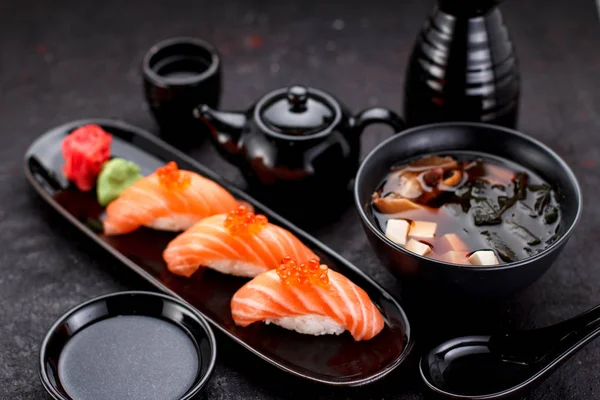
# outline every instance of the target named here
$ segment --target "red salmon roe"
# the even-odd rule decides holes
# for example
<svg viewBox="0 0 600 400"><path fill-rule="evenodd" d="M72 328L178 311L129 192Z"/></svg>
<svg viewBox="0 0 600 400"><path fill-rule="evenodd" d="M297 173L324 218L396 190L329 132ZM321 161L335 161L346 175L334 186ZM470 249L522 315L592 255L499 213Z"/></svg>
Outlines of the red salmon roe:
<svg viewBox="0 0 600 400"><path fill-rule="evenodd" d="M164 166L157 169L156 172L157 173L160 185L167 189L171 191L182 191L188 188L191 184L191 177L187 175L182 173L175 162L171 161Z"/></svg>
<svg viewBox="0 0 600 400"><path fill-rule="evenodd" d="M110 148L112 136L104 131L99 125L85 125L75 130L62 141L62 151L65 162L63 169L64 174L67 178L75 183L79 190L84 191L88 191L93 188L103 165L110 157Z"/></svg>
<svg viewBox="0 0 600 400"><path fill-rule="evenodd" d="M224 225L229 232L234 235L255 234L267 226L268 222L267 217L261 214L255 214L249 210L247 206L242 205L229 212L225 220Z"/></svg>
<svg viewBox="0 0 600 400"><path fill-rule="evenodd" d="M291 257L286 256L282 261L276 271L281 281L285 286L289 286L293 284L304 285L310 284L324 286L329 284L328 267L325 265L320 263L317 258L311 258L305 263L298 265Z"/></svg>

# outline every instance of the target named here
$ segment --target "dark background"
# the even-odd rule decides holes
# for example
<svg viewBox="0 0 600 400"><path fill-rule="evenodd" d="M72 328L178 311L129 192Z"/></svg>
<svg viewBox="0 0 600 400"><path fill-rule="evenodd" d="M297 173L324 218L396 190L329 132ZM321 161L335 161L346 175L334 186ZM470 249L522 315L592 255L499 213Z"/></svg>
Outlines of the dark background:
<svg viewBox="0 0 600 400"><path fill-rule="evenodd" d="M139 67L142 55L154 42L172 36L189 35L207 39L219 48L224 58L224 108L244 108L268 90L298 82L318 87L339 96L354 112L369 105L385 105L401 111L405 66L416 34L433 2L420 0L400 1L329 2L306 0L293 2L221 1L122 2L118 1L24 1L0 1L0 399L44 399L46 395L37 377L39 344L51 323L67 309L93 296L125 289L147 289L144 283L119 272L122 268L84 240L45 205L28 186L22 172L21 159L29 143L47 129L70 120L88 117L115 117L156 132L142 95ZM510 301L493 304L473 313L467 308L454 308L443 322L428 325L435 336L445 337L456 334L485 333L499 329L541 327L573 316L598 303L600 212L595 206L600 185L600 28L593 0L514 1L501 6L515 44L523 78L520 129L545 142L565 159L581 181L586 208L577 231L553 268L536 284ZM218 334L219 356L215 372L202 396L207 399L313 399L419 399L423 396L412 364L374 385L350 390L316 386L290 377L259 360ZM569 361L530 395L531 399L600 399L600 344L594 342ZM349 206L338 223L307 230L398 294L398 284L380 265L365 239L355 210ZM221 160L208 144L193 154L201 161L240 186L244 184L238 172ZM378 126L365 135L363 154L390 133Z"/></svg>

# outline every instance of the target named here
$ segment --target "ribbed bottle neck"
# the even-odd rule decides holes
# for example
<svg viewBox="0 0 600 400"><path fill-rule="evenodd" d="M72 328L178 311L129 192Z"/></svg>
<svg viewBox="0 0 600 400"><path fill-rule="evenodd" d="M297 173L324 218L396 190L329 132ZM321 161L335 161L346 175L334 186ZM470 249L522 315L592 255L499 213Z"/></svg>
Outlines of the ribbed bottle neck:
<svg viewBox="0 0 600 400"><path fill-rule="evenodd" d="M472 17L484 15L488 13L498 5L503 0L438 0L439 8L442 12L456 16L468 17Z"/></svg>

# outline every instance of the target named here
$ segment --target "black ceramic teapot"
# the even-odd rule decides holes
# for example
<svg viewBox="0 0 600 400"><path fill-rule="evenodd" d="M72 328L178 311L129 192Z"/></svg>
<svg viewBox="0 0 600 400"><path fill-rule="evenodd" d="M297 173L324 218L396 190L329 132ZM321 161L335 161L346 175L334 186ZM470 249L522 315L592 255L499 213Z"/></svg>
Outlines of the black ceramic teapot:
<svg viewBox="0 0 600 400"><path fill-rule="evenodd" d="M325 190L345 189L355 174L359 164L360 136L367 125L374 123L384 123L390 125L396 132L404 129L405 125L402 119L392 111L379 107L367 109L354 116L334 97L323 91L298 85L273 91L265 95L246 111L238 112L218 111L202 104L194 110L195 115L209 126L213 141L222 155L239 168L249 183L291 193L290 190Z"/></svg>

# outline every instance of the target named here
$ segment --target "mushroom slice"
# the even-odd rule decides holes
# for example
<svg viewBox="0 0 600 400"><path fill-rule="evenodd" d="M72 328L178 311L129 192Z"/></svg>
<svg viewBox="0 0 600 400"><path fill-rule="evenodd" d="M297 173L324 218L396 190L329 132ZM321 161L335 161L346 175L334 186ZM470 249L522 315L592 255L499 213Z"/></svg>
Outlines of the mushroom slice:
<svg viewBox="0 0 600 400"><path fill-rule="evenodd" d="M430 188L436 187L442 180L444 173L443 168L432 168L434 169L427 170L421 173L419 176L424 185Z"/></svg>
<svg viewBox="0 0 600 400"><path fill-rule="evenodd" d="M449 172L449 176L442 181L443 184L447 186L452 187L458 185L462 180L462 173L459 169L455 169Z"/></svg>
<svg viewBox="0 0 600 400"><path fill-rule="evenodd" d="M373 203L377 210L385 214L391 214L403 212L411 210L419 209L423 209L423 206L413 202L408 199L392 195L394 194L384 197L379 197L379 194L375 194L373 199Z"/></svg>
<svg viewBox="0 0 600 400"><path fill-rule="evenodd" d="M423 189L420 182L419 183L418 174L411 172L406 172L400 176L397 190L394 190L394 192L407 199L415 199L423 194Z"/></svg>
<svg viewBox="0 0 600 400"><path fill-rule="evenodd" d="M431 156L427 156L414 161L409 164L410 170L415 171L421 171L433 168L441 168L445 170L458 168L458 162L453 158L448 156L444 157L433 155Z"/></svg>

